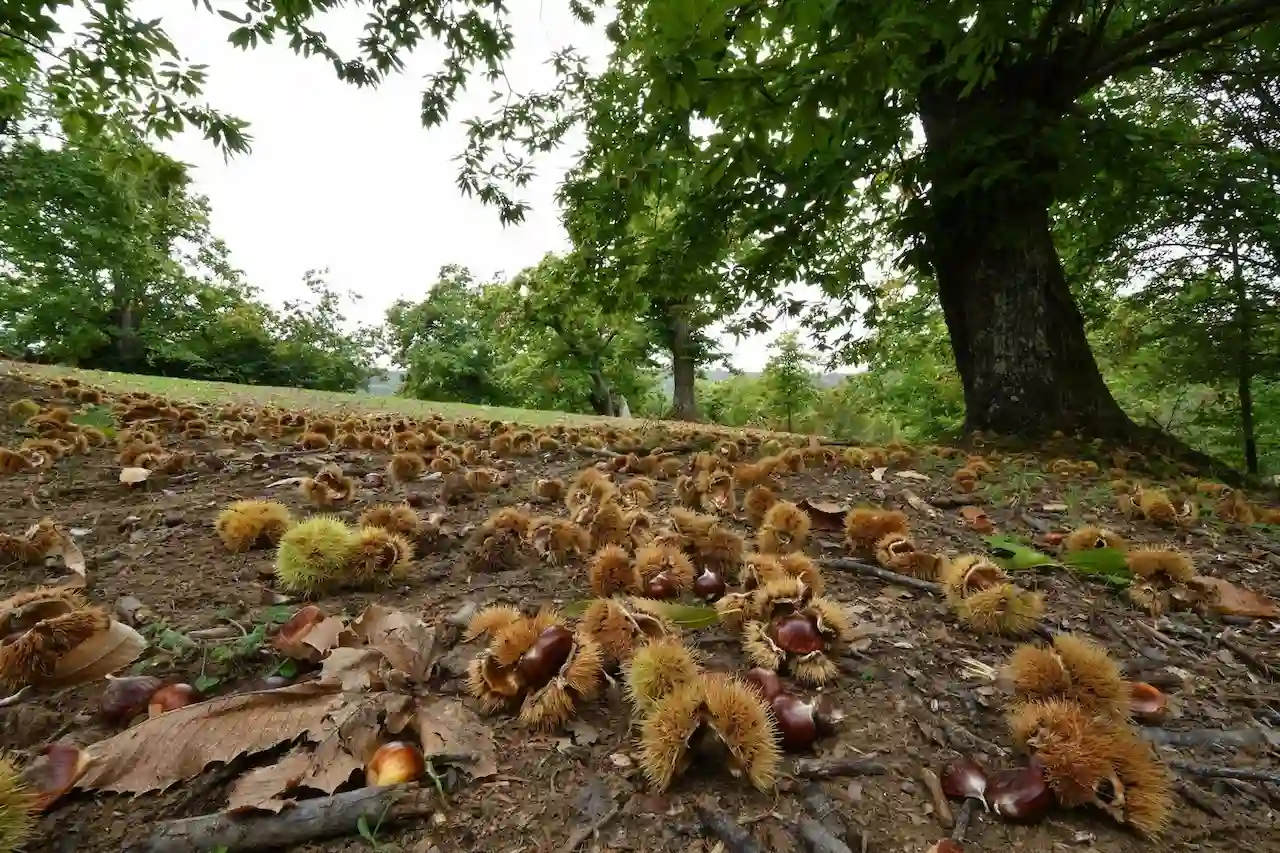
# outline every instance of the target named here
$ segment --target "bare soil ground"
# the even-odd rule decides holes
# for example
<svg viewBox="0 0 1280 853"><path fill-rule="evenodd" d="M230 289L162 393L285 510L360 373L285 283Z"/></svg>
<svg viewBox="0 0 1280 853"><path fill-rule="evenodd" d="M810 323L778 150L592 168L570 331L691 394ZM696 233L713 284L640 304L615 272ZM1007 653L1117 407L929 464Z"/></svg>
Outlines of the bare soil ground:
<svg viewBox="0 0 1280 853"><path fill-rule="evenodd" d="M191 632L231 625L247 631L283 618L271 588L271 551L230 556L212 528L217 511L236 498L275 497L305 516L310 511L295 488L268 485L335 461L357 479L385 468L389 454L360 450L293 453L291 438L239 446L214 438L191 441L169 434L161 442L198 454L190 471L134 489L121 485L114 447L62 459L52 470L0 477L2 530L16 534L47 516L74 533L89 562L90 598L109 609L129 595L151 610L150 647L134 670L204 685L212 696L253 688L280 663L267 646L236 650L234 640L189 640ZM577 830L618 809L580 844L579 850L705 853L727 849L700 831L693 806L707 802L748 829L765 851L804 850L796 833L807 782L785 776L771 795L724 775L693 773L661 796L650 791L640 771L626 703L613 689L563 732L533 734L503 716L489 718L499 749L499 775L460 786L429 818L376 831L376 843L353 835L292 848L297 851L401 850L407 853L559 851ZM823 689L847 716L837 734L817 744L818 758L877 754L887 773L816 782L834 804L853 850L922 853L944 834L919 773L967 753L996 766L1013 762L998 690L961 672L962 657L999 666L1016 642L973 635L955 623L942 598L865 576L826 570L829 595L878 632L841 661L842 675ZM1059 570L1020 577L1047 596L1050 628L1087 633L1110 648L1132 676L1162 683L1176 698L1177 712L1164 729L1188 734L1194 746L1161 746L1165 760L1276 770L1280 732L1280 624L1259 619L1230 625L1189 612L1151 620L1114 588ZM1280 598L1280 545L1274 528L1231 526L1205 512L1195 524L1170 529L1125 519L1116 511L1106 475L1059 477L1046 473L1049 456L1007 454L977 491L997 532L1032 538L1098 521L1137 542L1177 545L1193 557L1199 570ZM966 850L1126 852L1141 844L1168 851L1280 850L1280 784L1206 778L1180 771L1173 827L1159 842L1147 842L1095 812L1060 810L1036 826L1014 826L980 813L967 833ZM459 565L464 540L457 535L414 565L405 583L389 590L320 599L326 611L355 614L374 601L439 620L468 603L559 604L589 597L582 568L468 577ZM946 499L955 495L950 475L964 460L919 454L908 466L929 479L899 479L893 466L877 481L868 470L820 467L785 477L782 495L879 504L907 512L918 544L945 554L984 551L982 537ZM43 815L28 851L115 852L144 836L159 821L219 811L234 772L215 766L187 784L137 798L75 792ZM43 696L0 711L0 748L23 757L58 738L90 740L100 682ZM438 508L457 532L500 507L525 503L535 477L566 477L599 460L566 449L504 460L512 484L461 506L438 505L440 482L413 483L424 514ZM713 668L738 671L746 666L735 637L714 626L693 635ZM42 405L67 404L62 391L0 369L0 401L30 397ZM0 584L4 596L66 577L55 565L4 569ZM353 518L368 505L404 497L404 490L369 479L342 513ZM815 557L843 555L840 533L817 532L808 550ZM16 447L25 436L18 421L0 425L0 445ZM1244 731L1248 746L1233 745L1215 733ZM669 481L660 483L660 506L674 502ZM753 531L736 518L731 525L748 537Z"/></svg>

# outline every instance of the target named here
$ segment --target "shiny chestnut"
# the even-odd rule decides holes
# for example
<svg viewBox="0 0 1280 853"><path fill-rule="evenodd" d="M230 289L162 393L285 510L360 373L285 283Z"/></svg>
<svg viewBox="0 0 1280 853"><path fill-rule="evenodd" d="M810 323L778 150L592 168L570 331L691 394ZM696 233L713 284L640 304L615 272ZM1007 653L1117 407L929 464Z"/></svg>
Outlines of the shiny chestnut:
<svg viewBox="0 0 1280 853"><path fill-rule="evenodd" d="M776 672L762 667L756 667L746 672L743 679L758 690L766 702L771 701L777 696L783 693L783 687L780 679Z"/></svg>
<svg viewBox="0 0 1280 853"><path fill-rule="evenodd" d="M516 668L530 690L537 690L546 685L562 668L572 652L574 641L572 630L560 625L552 625L542 631L531 646L521 657Z"/></svg>
<svg viewBox="0 0 1280 853"><path fill-rule="evenodd" d="M104 721L112 725L121 726L126 725L136 717L147 713L152 696L165 685L160 678L150 676L108 677L106 686L99 700L98 716Z"/></svg>
<svg viewBox="0 0 1280 853"><path fill-rule="evenodd" d="M1007 821L1017 823L1032 823L1042 819L1054 802L1052 790L1046 780L1042 766L1027 766L996 771L989 775L986 794L991 810Z"/></svg>
<svg viewBox="0 0 1280 853"><path fill-rule="evenodd" d="M804 655L824 649L824 643L813 619L804 613L793 613L778 617L771 623L769 633L771 638L782 650L795 655Z"/></svg>
<svg viewBox="0 0 1280 853"><path fill-rule="evenodd" d="M694 595L706 601L713 601L723 596L727 588L725 581L719 574L709 569L704 568L695 578L693 584L693 591Z"/></svg>
<svg viewBox="0 0 1280 853"><path fill-rule="evenodd" d="M191 685L184 683L177 683L164 686L155 691L150 698L147 711L149 717L156 717L163 713L181 708L199 702L200 698L198 691Z"/></svg>
<svg viewBox="0 0 1280 853"><path fill-rule="evenodd" d="M659 600L667 600L677 598L679 594L679 588L675 581L665 572L659 572L646 583L645 592L646 597Z"/></svg>

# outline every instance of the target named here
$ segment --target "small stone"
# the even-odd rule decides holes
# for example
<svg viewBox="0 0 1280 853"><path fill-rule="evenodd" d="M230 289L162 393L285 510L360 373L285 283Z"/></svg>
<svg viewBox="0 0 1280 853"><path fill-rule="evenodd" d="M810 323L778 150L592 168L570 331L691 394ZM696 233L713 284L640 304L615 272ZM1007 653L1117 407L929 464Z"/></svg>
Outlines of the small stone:
<svg viewBox="0 0 1280 853"><path fill-rule="evenodd" d="M184 523L185 519L183 512L167 512L163 517L163 522L166 527L175 527Z"/></svg>
<svg viewBox="0 0 1280 853"><path fill-rule="evenodd" d="M623 769L631 767L634 763L630 757L623 753L612 753L609 758L612 765L618 768Z"/></svg>

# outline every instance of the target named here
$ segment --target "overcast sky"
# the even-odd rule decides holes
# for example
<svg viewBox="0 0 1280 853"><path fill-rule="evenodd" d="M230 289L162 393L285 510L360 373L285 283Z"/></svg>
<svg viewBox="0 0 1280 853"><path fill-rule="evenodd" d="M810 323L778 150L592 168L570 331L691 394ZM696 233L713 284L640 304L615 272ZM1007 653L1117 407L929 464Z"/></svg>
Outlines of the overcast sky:
<svg viewBox="0 0 1280 853"><path fill-rule="evenodd" d="M533 209L524 225L502 228L495 210L463 197L455 186L455 156L464 148L463 118L488 112L489 85L481 81L458 103L449 125L428 131L418 121L422 75L436 67L441 52L431 47L410 58L408 72L371 91L338 82L326 61L297 57L285 46L263 46L244 53L226 42L231 23L176 0L143 0L136 11L142 17L161 17L169 36L190 61L209 65L208 103L252 123L253 151L229 161L195 133L161 146L194 167L196 189L211 199L214 232L228 242L235 262L273 303L304 294L301 278L306 269L329 267L331 283L364 296L354 315L364 322L379 323L387 306L397 298L421 299L442 264L463 264L482 276L515 272L568 245L552 196L574 155L573 146L541 161L538 177L525 194ZM509 78L521 87L545 87L554 79L544 60L569 43L602 60L608 49L603 36L571 20L563 0L512 3L518 52L509 66ZM354 44L363 17L350 8L328 16L321 28L345 50ZM788 327L779 323L771 335L744 340L735 347L734 365L749 372L762 368L770 339Z"/></svg>

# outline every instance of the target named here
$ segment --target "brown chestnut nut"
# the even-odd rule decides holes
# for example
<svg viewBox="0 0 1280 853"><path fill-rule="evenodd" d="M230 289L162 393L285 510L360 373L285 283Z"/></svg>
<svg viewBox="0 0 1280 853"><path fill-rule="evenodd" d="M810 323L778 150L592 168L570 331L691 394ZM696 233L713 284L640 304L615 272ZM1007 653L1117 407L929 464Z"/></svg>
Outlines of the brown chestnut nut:
<svg viewBox="0 0 1280 853"><path fill-rule="evenodd" d="M1008 822L1031 823L1042 819L1054 802L1053 792L1046 780L1043 766L1027 766L996 771L989 776L986 794L992 811Z"/></svg>
<svg viewBox="0 0 1280 853"><path fill-rule="evenodd" d="M989 808L985 796L988 784L988 773L981 765L969 758L960 758L945 767L940 778L942 789L948 797L958 799L972 798L981 802L984 808Z"/></svg>
<svg viewBox="0 0 1280 853"><path fill-rule="evenodd" d="M136 717L147 713L152 696L165 684L160 678L149 676L116 677L108 675L106 686L99 700L98 717L107 723L118 726L126 725Z"/></svg>
<svg viewBox="0 0 1280 853"><path fill-rule="evenodd" d="M190 685L185 683L176 683L159 688L151 697L148 704L148 716L154 718L163 713L197 703L200 699L198 691Z"/></svg>
<svg viewBox="0 0 1280 853"><path fill-rule="evenodd" d="M798 751L810 748L816 740L832 732L833 728L830 716L825 712L825 707L816 702L809 702L787 693L781 693L772 699L770 706L776 720L783 748L789 751Z"/></svg>
<svg viewBox="0 0 1280 853"><path fill-rule="evenodd" d="M808 615L801 613L793 613L776 618L770 626L769 635L778 647L791 654L804 655L824 649L824 642L814 622Z"/></svg>
<svg viewBox="0 0 1280 853"><path fill-rule="evenodd" d="M572 631L562 625L552 625L542 631L533 644L521 657L516 667L530 690L538 690L548 683L561 670L572 651L574 639Z"/></svg>
<svg viewBox="0 0 1280 853"><path fill-rule="evenodd" d="M1130 685L1130 708L1131 714L1136 721L1146 725L1158 725L1164 721L1168 713L1168 697L1160 690L1147 682L1135 682Z"/></svg>
<svg viewBox="0 0 1280 853"><path fill-rule="evenodd" d="M780 679L776 672L762 667L756 667L746 672L743 679L758 690L766 702L772 701L775 697L783 693L783 687Z"/></svg>
<svg viewBox="0 0 1280 853"><path fill-rule="evenodd" d="M677 583L665 572L660 572L647 582L645 590L645 596L650 599L665 600L677 598L680 592Z"/></svg>
<svg viewBox="0 0 1280 853"><path fill-rule="evenodd" d="M384 744L376 750L366 766L366 784L370 786L385 786L402 784L417 780L426 772L425 760L422 752L415 744L397 741Z"/></svg>
<svg viewBox="0 0 1280 853"><path fill-rule="evenodd" d="M723 596L727 588L725 581L719 574L705 567L695 578L693 584L693 592L695 596L706 601L713 601Z"/></svg>
<svg viewBox="0 0 1280 853"><path fill-rule="evenodd" d="M935 842L926 853L964 853L964 849L961 844L949 838L942 838Z"/></svg>

